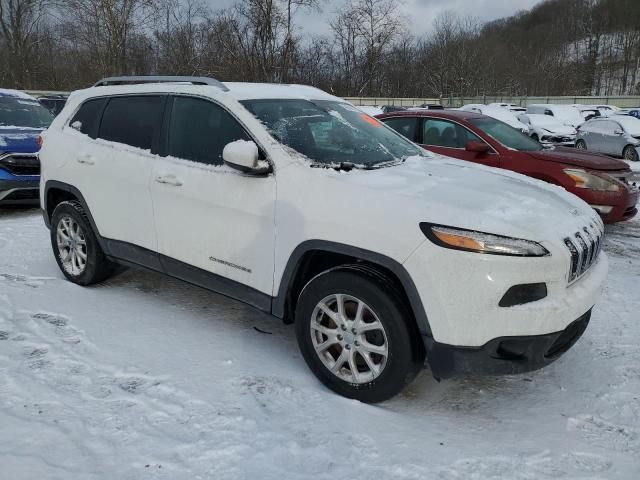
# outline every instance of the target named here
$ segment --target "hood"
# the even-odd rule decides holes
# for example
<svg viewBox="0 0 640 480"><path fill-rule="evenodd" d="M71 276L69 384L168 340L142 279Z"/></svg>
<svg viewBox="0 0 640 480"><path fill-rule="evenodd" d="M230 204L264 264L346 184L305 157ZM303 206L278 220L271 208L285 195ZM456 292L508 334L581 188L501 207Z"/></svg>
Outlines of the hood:
<svg viewBox="0 0 640 480"><path fill-rule="evenodd" d="M42 130L38 129L15 127L0 127L0 152L21 153L35 153L39 151L38 140L38 136Z"/></svg>
<svg viewBox="0 0 640 480"><path fill-rule="evenodd" d="M619 160L603 155L580 150L575 148L557 147L553 149L534 152L524 152L535 158L540 160L551 161L568 165L580 167L592 170L615 171L629 170L628 164L623 161Z"/></svg>
<svg viewBox="0 0 640 480"><path fill-rule="evenodd" d="M546 130L550 132L554 135L565 136L572 136L576 135L576 129L571 126L559 124L554 125L536 125L540 128Z"/></svg>
<svg viewBox="0 0 640 480"><path fill-rule="evenodd" d="M436 155L429 157L414 157L407 160L403 165L370 171L337 172L336 179L351 184L346 187L351 192L361 191L361 198L373 197L374 191L381 215L385 216L378 221L389 223L404 220L413 223L424 221L537 241L558 240L571 231L575 231L594 221L596 215L590 207L577 197L561 188L511 172L487 167ZM362 189L371 190L371 195L366 194Z"/></svg>

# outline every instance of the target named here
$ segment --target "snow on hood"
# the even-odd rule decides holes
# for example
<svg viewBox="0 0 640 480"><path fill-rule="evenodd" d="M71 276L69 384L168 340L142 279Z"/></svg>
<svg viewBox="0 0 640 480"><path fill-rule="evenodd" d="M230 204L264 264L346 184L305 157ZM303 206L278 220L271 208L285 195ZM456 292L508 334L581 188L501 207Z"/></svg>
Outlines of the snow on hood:
<svg viewBox="0 0 640 480"><path fill-rule="evenodd" d="M437 155L432 157L411 157L403 165L376 170L337 174L336 178L351 184L349 188L375 189L379 204L392 209L413 221L424 221L538 241L556 239L565 234L565 230L577 229L594 220L594 211L579 198L559 187L511 172L487 167Z"/></svg>
<svg viewBox="0 0 640 480"><path fill-rule="evenodd" d="M526 125L519 121L515 115L507 109L499 107L483 107L481 109L483 114L485 115L501 121L519 130L528 129Z"/></svg>
<svg viewBox="0 0 640 480"><path fill-rule="evenodd" d="M535 114L526 114L529 120L533 126L542 128L550 131L556 133L567 135L576 133L575 129L572 127L564 124L560 121L553 117L547 115Z"/></svg>
<svg viewBox="0 0 640 480"><path fill-rule="evenodd" d="M11 126L2 126L0 129L0 152L25 153L34 153L39 150L38 141L38 136L42 130L30 128Z"/></svg>

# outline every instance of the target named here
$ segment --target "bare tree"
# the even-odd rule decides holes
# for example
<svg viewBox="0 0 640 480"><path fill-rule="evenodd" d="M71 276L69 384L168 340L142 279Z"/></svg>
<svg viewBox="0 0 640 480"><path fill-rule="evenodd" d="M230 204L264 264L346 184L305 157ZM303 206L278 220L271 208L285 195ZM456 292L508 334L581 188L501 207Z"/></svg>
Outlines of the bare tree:
<svg viewBox="0 0 640 480"><path fill-rule="evenodd" d="M46 13L46 0L0 0L0 45L4 45L6 53L4 60L11 84L18 88L31 88L33 69L38 59L38 44L44 17Z"/></svg>

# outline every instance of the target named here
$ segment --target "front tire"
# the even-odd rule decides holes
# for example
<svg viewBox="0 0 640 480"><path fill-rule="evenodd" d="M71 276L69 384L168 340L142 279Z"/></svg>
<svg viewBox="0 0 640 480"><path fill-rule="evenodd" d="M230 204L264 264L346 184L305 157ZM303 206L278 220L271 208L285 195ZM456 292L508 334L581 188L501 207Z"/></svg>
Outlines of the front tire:
<svg viewBox="0 0 640 480"><path fill-rule="evenodd" d="M632 161L636 162L639 161L639 156L638 152L634 146L630 145L627 145L623 151L623 158L626 160Z"/></svg>
<svg viewBox="0 0 640 480"><path fill-rule="evenodd" d="M57 205L52 215L51 222L51 243L58 266L67 279L74 283L85 286L103 281L112 275L115 265L107 259L93 231L83 208L78 201L65 201Z"/></svg>
<svg viewBox="0 0 640 480"><path fill-rule="evenodd" d="M357 266L348 266L326 271L312 279L303 289L299 297L296 309L296 332L299 348L308 366L323 384L340 395L369 403L381 402L394 396L413 380L424 363L424 357L421 353L416 342L417 329L411 329L412 319L391 282L379 273Z"/></svg>
<svg viewBox="0 0 640 480"><path fill-rule="evenodd" d="M587 150L587 146L585 141L583 140L578 140L576 143L576 148L582 150Z"/></svg>

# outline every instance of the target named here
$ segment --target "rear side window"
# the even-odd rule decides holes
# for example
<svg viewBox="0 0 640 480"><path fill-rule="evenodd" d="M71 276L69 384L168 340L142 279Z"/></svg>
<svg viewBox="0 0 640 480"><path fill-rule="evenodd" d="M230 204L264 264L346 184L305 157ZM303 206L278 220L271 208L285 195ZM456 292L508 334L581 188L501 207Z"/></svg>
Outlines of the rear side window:
<svg viewBox="0 0 640 480"><path fill-rule="evenodd" d="M163 103L163 96L134 96L114 97L110 99L104 111L99 132L99 138L106 140L125 144L145 150L150 150L153 142L154 133L160 129Z"/></svg>
<svg viewBox="0 0 640 480"><path fill-rule="evenodd" d="M187 97L174 97L168 132L168 154L174 157L211 165L223 165L222 152L226 145L237 140L252 140L234 117L221 107L209 101Z"/></svg>
<svg viewBox="0 0 640 480"><path fill-rule="evenodd" d="M413 117L403 117L399 118L395 118L384 120L383 121L385 124L408 139L412 141L416 141L417 118Z"/></svg>
<svg viewBox="0 0 640 480"><path fill-rule="evenodd" d="M104 106L107 100L106 98L100 98L98 99L92 99L83 103L70 122L71 127L92 138L96 138L101 117Z"/></svg>

